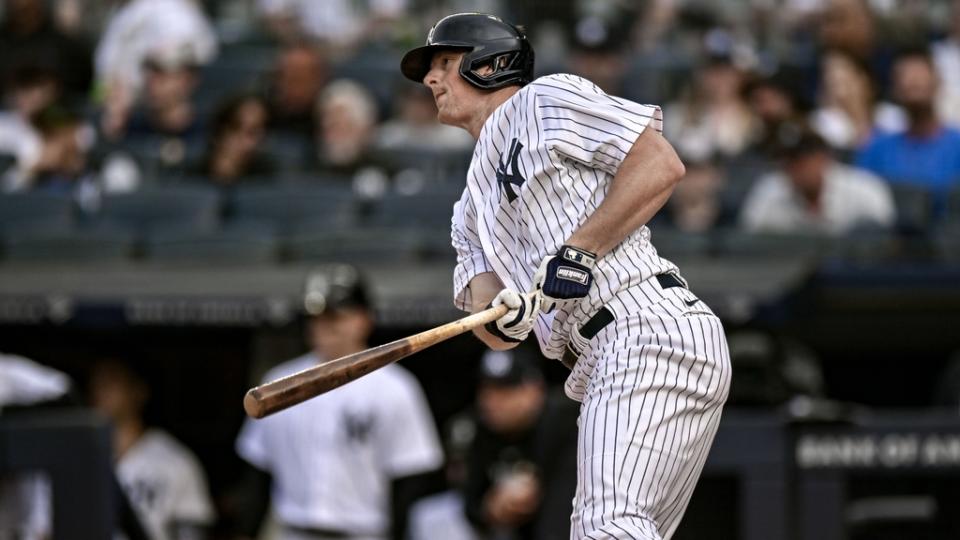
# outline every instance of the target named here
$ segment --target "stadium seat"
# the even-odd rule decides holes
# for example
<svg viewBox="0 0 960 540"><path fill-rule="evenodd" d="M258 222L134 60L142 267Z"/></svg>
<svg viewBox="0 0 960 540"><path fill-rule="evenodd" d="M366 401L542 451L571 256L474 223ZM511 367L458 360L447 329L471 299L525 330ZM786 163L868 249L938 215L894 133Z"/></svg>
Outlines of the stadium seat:
<svg viewBox="0 0 960 540"><path fill-rule="evenodd" d="M883 261L897 256L905 248L903 239L891 231L872 227L861 227L850 231L845 234L827 239L825 246L826 255L832 258L839 259L850 262L867 263Z"/></svg>
<svg viewBox="0 0 960 540"><path fill-rule="evenodd" d="M230 44L222 46L217 56L212 62L201 69L195 98L199 105L208 109L214 109L221 100L235 93L254 90L268 71L277 54L276 47L245 44Z"/></svg>
<svg viewBox="0 0 960 540"><path fill-rule="evenodd" d="M342 227L351 224L355 218L354 196L349 184L332 182L323 186L287 185L274 187L266 186L239 186L233 194L229 213L230 219L241 221L267 221L273 223L281 234L294 232L305 223L309 223L313 226Z"/></svg>
<svg viewBox="0 0 960 540"><path fill-rule="evenodd" d="M7 234L24 229L68 229L74 224L73 203L71 196L32 192L0 194L0 232Z"/></svg>
<svg viewBox="0 0 960 540"><path fill-rule="evenodd" d="M381 148L374 151L373 158L377 163L381 163L390 170L399 171L410 169L421 171L429 182L444 182L451 179L453 184L462 186L472 157L472 149L457 151L445 149L433 149L411 146L391 148Z"/></svg>
<svg viewBox="0 0 960 540"><path fill-rule="evenodd" d="M155 231L146 240L144 248L146 258L152 262L184 264L242 264L246 265L269 264L277 261L279 246L274 225L270 223L260 222L234 222L214 231Z"/></svg>
<svg viewBox="0 0 960 540"><path fill-rule="evenodd" d="M219 220L220 200L218 191L211 187L192 185L170 185L131 193L105 196L100 214L100 223L110 226L123 226L141 235L162 228L174 229L211 230Z"/></svg>
<svg viewBox="0 0 960 540"><path fill-rule="evenodd" d="M106 228L92 230L50 231L38 231L10 236L5 239L3 247L4 260L12 262L51 263L85 263L98 264L124 262L130 259L134 256L135 240L133 232Z"/></svg>
<svg viewBox="0 0 960 540"><path fill-rule="evenodd" d="M960 182L958 185L951 190L948 195L947 210L947 222L952 223L960 223Z"/></svg>
<svg viewBox="0 0 960 540"><path fill-rule="evenodd" d="M666 226L659 226L652 229L652 242L660 255L672 260L703 256L709 255L712 242L710 235L683 232Z"/></svg>
<svg viewBox="0 0 960 540"><path fill-rule="evenodd" d="M370 219L371 224L375 226L389 227L439 228L449 231L454 203L458 201L462 194L462 190L446 185L434 185L426 185L423 190L417 193L408 195L393 193L388 194L377 201Z"/></svg>
<svg viewBox="0 0 960 540"><path fill-rule="evenodd" d="M417 261L421 253L421 242L418 234L412 231L376 228L305 232L291 237L287 244L287 258L294 261L323 262L333 262L337 261L358 264L377 264L388 265L397 263Z"/></svg>
<svg viewBox="0 0 960 540"><path fill-rule="evenodd" d="M920 233L928 230L932 222L933 208L933 198L927 189L913 185L894 183L890 185L893 194L897 215L897 229L901 232L909 234Z"/></svg>
<svg viewBox="0 0 960 540"><path fill-rule="evenodd" d="M728 230L721 233L718 237L719 253L725 256L748 257L818 257L825 248L827 240L823 236L808 234L788 234L752 233L736 230Z"/></svg>
<svg viewBox="0 0 960 540"><path fill-rule="evenodd" d="M960 222L951 222L939 228L933 235L933 244L940 259L955 263L960 263Z"/></svg>

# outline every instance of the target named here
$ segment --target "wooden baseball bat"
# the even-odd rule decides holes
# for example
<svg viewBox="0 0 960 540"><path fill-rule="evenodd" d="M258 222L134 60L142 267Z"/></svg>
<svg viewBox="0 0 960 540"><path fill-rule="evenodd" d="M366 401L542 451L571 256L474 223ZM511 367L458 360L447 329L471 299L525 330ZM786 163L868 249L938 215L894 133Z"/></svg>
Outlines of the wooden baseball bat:
<svg viewBox="0 0 960 540"><path fill-rule="evenodd" d="M261 418L285 409L345 384L384 366L413 354L438 343L498 319L508 312L507 306L499 305L429 330L376 347L338 358L306 369L299 372L250 389L244 397L244 409L250 417Z"/></svg>

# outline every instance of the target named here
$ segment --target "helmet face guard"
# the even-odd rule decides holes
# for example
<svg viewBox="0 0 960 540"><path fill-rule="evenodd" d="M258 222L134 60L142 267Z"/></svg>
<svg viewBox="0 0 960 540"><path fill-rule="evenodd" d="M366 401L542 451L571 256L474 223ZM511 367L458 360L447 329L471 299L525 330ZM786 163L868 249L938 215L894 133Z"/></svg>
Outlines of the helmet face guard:
<svg viewBox="0 0 960 540"><path fill-rule="evenodd" d="M534 53L524 33L517 28L491 15L466 13L452 15L444 18L431 29L426 45L410 50L401 60L401 71L407 78L420 83L428 72L433 55L440 50L466 50L459 69L461 76L476 88L491 90L510 85L525 85L533 80ZM485 66L492 67L490 75L480 75L478 71Z"/></svg>

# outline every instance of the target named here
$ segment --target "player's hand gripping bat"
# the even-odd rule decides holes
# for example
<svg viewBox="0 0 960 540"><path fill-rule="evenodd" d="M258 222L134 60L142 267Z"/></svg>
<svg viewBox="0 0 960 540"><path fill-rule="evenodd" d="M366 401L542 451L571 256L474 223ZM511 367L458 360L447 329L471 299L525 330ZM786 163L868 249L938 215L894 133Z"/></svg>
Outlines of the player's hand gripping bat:
<svg viewBox="0 0 960 540"><path fill-rule="evenodd" d="M376 347L338 358L309 368L299 372L253 388L248 391L243 402L246 413L253 418L261 418L292 406L345 384L384 366L413 354L440 342L482 326L505 315L509 309L506 305L499 305L429 330Z"/></svg>

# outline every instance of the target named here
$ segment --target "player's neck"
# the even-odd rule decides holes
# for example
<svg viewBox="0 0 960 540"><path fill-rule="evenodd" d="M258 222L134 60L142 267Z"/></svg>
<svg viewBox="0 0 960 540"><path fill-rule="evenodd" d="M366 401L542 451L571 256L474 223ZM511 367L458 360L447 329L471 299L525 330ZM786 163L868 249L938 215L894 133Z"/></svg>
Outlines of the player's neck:
<svg viewBox="0 0 960 540"><path fill-rule="evenodd" d="M130 418L125 420L117 422L114 428L114 447L115 455L118 459L124 455L139 439L145 431L144 423L138 418Z"/></svg>
<svg viewBox="0 0 960 540"><path fill-rule="evenodd" d="M496 109L520 90L521 86L509 86L486 94L480 103L476 113L470 121L464 127L475 139L479 139L480 134L486 121Z"/></svg>

